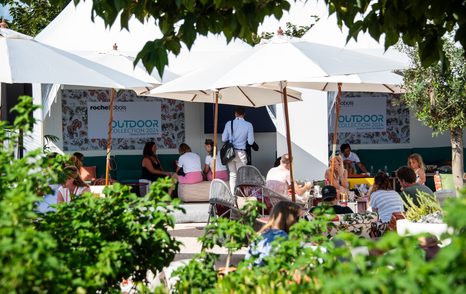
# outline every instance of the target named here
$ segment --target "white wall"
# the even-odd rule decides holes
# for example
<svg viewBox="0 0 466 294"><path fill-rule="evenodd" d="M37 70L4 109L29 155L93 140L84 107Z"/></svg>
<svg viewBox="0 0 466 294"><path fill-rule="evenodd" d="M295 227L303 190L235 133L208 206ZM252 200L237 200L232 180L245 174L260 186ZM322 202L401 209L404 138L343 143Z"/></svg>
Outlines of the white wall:
<svg viewBox="0 0 466 294"><path fill-rule="evenodd" d="M327 93L325 92L303 89L298 89L302 94L302 102L289 103L289 113L292 145L294 174L296 179L300 179L319 180L324 178L324 174L328 163L328 149L327 142L328 138L327 113ZM284 114L282 105L277 105L277 119L276 123L277 129L277 150L278 156L288 152L287 150L285 125Z"/></svg>

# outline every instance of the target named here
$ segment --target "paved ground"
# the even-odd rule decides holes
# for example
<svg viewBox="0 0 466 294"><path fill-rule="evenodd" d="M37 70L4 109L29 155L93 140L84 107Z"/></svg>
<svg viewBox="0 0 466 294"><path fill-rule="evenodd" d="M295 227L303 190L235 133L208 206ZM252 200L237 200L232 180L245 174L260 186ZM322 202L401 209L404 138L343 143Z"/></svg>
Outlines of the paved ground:
<svg viewBox="0 0 466 294"><path fill-rule="evenodd" d="M201 244L197 240L204 232L205 223L185 223L183 224L176 224L175 229L170 231L171 235L175 237L178 240L183 243L181 248L181 252L175 257L175 261L186 259L191 259L195 254L200 253L201 249ZM211 251L220 255L219 259L216 264L218 268L220 266L225 266L227 254L227 249L216 247ZM231 260L231 264L234 265L238 264L244 257L247 251L247 248L242 248L233 255Z"/></svg>

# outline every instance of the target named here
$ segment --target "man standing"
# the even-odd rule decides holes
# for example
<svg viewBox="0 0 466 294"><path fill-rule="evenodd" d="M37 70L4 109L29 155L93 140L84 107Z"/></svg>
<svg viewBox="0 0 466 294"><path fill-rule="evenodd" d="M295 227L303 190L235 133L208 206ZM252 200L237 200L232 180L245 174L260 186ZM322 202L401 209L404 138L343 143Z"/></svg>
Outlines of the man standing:
<svg viewBox="0 0 466 294"><path fill-rule="evenodd" d="M357 165L360 169L362 172L366 173L368 172L364 164L360 162L360 160L357 154L353 153L349 144L345 143L340 146L341 156L343 160L344 168L348 170L348 174L354 174L356 170L355 166Z"/></svg>
<svg viewBox="0 0 466 294"><path fill-rule="evenodd" d="M233 144L235 151L235 157L228 163L230 188L233 194L236 184L237 171L239 167L247 164L246 142L251 145L255 142L254 137L253 128L252 124L244 120L245 112L244 107L237 106L235 110L235 119L226 123L222 136L222 141L225 142L229 141ZM233 134L231 133L233 128Z"/></svg>
<svg viewBox="0 0 466 294"><path fill-rule="evenodd" d="M406 166L402 166L396 172L397 179L400 183L402 190L401 196L403 201L407 203L406 196L412 197L413 203L417 206L419 206L418 191L429 194L429 195L434 196L433 191L427 186L416 183L416 175L413 169Z"/></svg>

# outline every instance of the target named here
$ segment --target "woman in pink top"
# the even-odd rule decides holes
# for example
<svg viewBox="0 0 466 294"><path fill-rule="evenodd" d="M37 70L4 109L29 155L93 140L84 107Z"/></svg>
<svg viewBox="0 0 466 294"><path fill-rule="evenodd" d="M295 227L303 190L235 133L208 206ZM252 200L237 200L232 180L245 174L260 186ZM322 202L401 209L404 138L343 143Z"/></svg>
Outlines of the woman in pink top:
<svg viewBox="0 0 466 294"><path fill-rule="evenodd" d="M177 162L177 169L176 171L178 174L182 167L184 175L178 175L178 182L181 184L192 184L202 182L203 180L202 170L200 156L197 154L191 151L191 148L187 144L183 143L179 146L179 152L181 156L179 158Z"/></svg>

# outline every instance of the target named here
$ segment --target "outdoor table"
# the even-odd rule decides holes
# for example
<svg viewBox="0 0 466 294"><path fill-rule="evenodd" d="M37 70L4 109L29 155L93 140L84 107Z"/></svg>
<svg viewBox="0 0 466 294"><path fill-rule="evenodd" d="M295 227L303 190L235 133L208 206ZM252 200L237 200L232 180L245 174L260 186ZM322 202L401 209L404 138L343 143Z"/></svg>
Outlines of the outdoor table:
<svg viewBox="0 0 466 294"><path fill-rule="evenodd" d="M373 177L369 177L363 176L365 177L359 177L349 176L348 178L349 188L352 189L353 189L357 186L355 185L365 184L368 186L372 186L374 183L374 179Z"/></svg>

